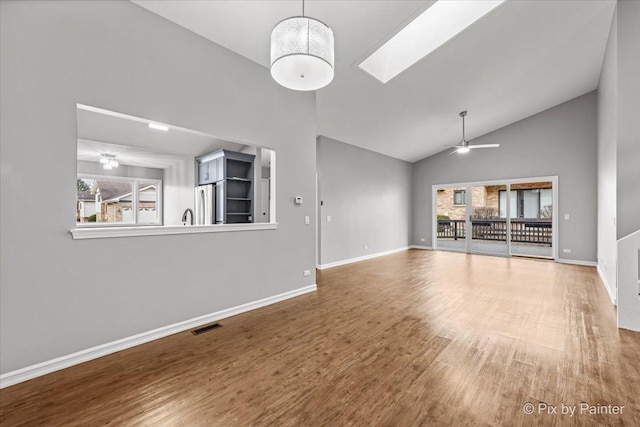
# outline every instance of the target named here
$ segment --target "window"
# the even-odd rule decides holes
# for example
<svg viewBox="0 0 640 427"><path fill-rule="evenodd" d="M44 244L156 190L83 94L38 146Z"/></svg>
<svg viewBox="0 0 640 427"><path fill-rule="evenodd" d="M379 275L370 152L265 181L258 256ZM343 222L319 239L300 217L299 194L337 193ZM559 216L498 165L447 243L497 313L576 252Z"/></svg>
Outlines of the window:
<svg viewBox="0 0 640 427"><path fill-rule="evenodd" d="M77 224L85 226L91 225L98 226L119 225L162 225L161 213L162 209L161 205L162 181L158 180L94 175L85 175L79 174L77 181Z"/></svg>
<svg viewBox="0 0 640 427"><path fill-rule="evenodd" d="M276 156L272 149L258 145L222 139L199 131L89 106L77 104L77 171L76 226L70 230L74 239L221 232L276 229ZM234 166L228 168L227 160L234 158L251 159L251 167L239 170Z"/></svg>
<svg viewBox="0 0 640 427"><path fill-rule="evenodd" d="M551 217L552 209L552 189L548 188L543 188L539 189L527 189L511 190L510 199L510 214L512 218L531 219L546 219ZM500 217L506 218L506 190L499 190Z"/></svg>
<svg viewBox="0 0 640 427"><path fill-rule="evenodd" d="M455 190L454 193L454 205L465 205L465 190Z"/></svg>

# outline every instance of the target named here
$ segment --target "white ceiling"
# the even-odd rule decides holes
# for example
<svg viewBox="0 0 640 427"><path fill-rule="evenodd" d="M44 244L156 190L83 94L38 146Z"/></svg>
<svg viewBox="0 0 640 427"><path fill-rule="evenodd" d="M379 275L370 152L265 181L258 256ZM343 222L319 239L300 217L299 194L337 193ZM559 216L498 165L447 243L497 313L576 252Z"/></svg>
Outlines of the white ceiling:
<svg viewBox="0 0 640 427"><path fill-rule="evenodd" d="M120 165L132 166L149 168L164 169L175 165L186 158L153 150L149 150L131 146L113 144L90 140L79 139L77 142L77 161L99 162L101 153L113 155Z"/></svg>
<svg viewBox="0 0 640 427"><path fill-rule="evenodd" d="M78 160L91 161L99 161L101 153L105 153L117 155L117 160L124 165L158 168L163 169L169 167L186 158L192 158L206 154L221 148L237 151L246 146L241 144L225 141L197 132L175 127L171 127L168 132L150 129L146 120L142 119L129 119L118 116L79 108L77 112L77 134L78 138L77 155Z"/></svg>
<svg viewBox="0 0 640 427"><path fill-rule="evenodd" d="M459 111L468 110L467 139L472 139L595 89L597 85L615 2L610 0L510 0L386 84L382 84L358 68L359 63L406 24L431 5L432 1L371 0L307 0L306 14L321 20L333 28L336 44L336 74L333 83L317 92L318 133L322 135L408 161L415 161L443 150L442 144L456 144L461 138ZM135 3L262 65L268 74L270 31L279 20L301 13L301 2L260 0L248 1L145 1Z"/></svg>

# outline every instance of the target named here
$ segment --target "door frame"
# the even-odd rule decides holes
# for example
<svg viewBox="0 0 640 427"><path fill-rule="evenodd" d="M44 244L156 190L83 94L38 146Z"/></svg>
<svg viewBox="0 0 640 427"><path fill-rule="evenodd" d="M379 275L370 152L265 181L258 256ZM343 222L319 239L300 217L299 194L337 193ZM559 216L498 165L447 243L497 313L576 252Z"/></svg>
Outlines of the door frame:
<svg viewBox="0 0 640 427"><path fill-rule="evenodd" d="M432 216L431 220L432 232L432 249L439 250L467 253L473 253L469 251L470 230L470 223L471 205L466 202L465 235L465 246L463 250L437 247L437 190L453 187L465 187L468 193L470 187L490 185L507 185L508 190L512 184L546 181L552 182L552 198L553 202L552 211L552 221L553 233L552 238L553 260L558 261L558 245L559 225L558 216L559 208L558 204L559 182L558 175L554 176L531 177L519 178L510 178L506 179L438 184L432 185L432 203L431 210ZM507 191L507 224L510 223L511 216L509 199L511 194ZM511 251L511 244L508 231L507 240L507 255L490 254L496 256L512 256Z"/></svg>

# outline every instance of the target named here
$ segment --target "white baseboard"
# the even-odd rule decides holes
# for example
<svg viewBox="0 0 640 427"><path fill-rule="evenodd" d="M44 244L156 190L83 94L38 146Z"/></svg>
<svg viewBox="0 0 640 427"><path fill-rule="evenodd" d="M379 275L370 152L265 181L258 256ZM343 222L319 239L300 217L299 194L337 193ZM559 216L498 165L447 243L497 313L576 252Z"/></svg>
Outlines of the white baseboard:
<svg viewBox="0 0 640 427"><path fill-rule="evenodd" d="M411 245L410 248L411 249L429 250L433 250L433 248L429 246L417 245Z"/></svg>
<svg viewBox="0 0 640 427"><path fill-rule="evenodd" d="M566 264L578 265L583 266L587 266L596 267L598 263L591 261L574 260L566 259L562 259L558 258L555 262Z"/></svg>
<svg viewBox="0 0 640 427"><path fill-rule="evenodd" d="M244 304L170 325L87 349L0 375L0 389L91 360L177 333L256 309L292 298L317 290L317 284L305 287Z"/></svg>
<svg viewBox="0 0 640 427"><path fill-rule="evenodd" d="M325 264L317 265L317 269L322 270L344 265L366 260L395 253L404 251L409 249L408 245L407 247L403 247L387 251L377 253L363 256L344 260L339 261Z"/></svg>
<svg viewBox="0 0 640 427"><path fill-rule="evenodd" d="M597 265L597 271L606 291L607 291L608 294L614 306L618 304L617 303L615 295L613 290L607 280L605 275L600 266L601 265Z"/></svg>

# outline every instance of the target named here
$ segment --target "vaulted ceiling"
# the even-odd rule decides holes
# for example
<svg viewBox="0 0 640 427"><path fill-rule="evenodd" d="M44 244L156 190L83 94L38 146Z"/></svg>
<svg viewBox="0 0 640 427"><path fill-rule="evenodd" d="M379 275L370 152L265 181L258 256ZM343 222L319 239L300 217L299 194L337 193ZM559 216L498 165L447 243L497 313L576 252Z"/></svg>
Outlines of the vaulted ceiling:
<svg viewBox="0 0 640 427"><path fill-rule="evenodd" d="M478 137L597 88L605 48L615 4L614 0L510 0L505 3L386 84L381 83L360 69L357 64L431 5L434 1L368 0L307 0L305 14L321 20L333 29L336 42L336 73L333 83L317 92L318 134L407 161L416 161L443 150L443 144L456 144L461 138L459 111L468 110L467 139ZM301 2L288 0L224 1L143 1L135 3L263 66L268 74L270 33L273 26L283 18L301 14Z"/></svg>

